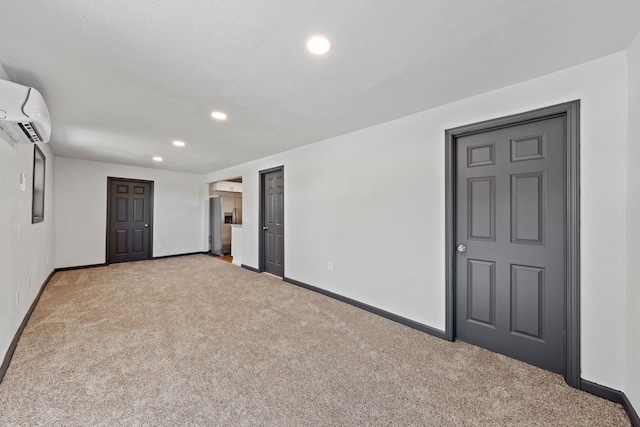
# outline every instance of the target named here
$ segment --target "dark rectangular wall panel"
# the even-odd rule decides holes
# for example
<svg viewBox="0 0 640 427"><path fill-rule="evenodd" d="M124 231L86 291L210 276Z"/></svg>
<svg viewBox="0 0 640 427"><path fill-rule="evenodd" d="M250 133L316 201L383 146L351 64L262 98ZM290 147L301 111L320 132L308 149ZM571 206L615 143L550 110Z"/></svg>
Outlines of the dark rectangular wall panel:
<svg viewBox="0 0 640 427"><path fill-rule="evenodd" d="M137 198L133 199L133 221L136 222L143 222L144 220L144 199L142 198Z"/></svg>
<svg viewBox="0 0 640 427"><path fill-rule="evenodd" d="M277 256L276 263L278 265L283 265L284 263L283 254L284 256L284 240L282 235L276 235L276 252Z"/></svg>
<svg viewBox="0 0 640 427"><path fill-rule="evenodd" d="M128 231L126 230L116 230L115 236L116 240L116 254L126 254L128 251Z"/></svg>
<svg viewBox="0 0 640 427"><path fill-rule="evenodd" d="M472 320L490 326L494 326L495 312L495 263L490 261L482 261L469 259L467 263L468 285L467 316L468 320Z"/></svg>
<svg viewBox="0 0 640 427"><path fill-rule="evenodd" d="M511 239L513 243L538 244L544 244L544 172L534 172L536 173L516 174L512 175L511 196Z"/></svg>
<svg viewBox="0 0 640 427"><path fill-rule="evenodd" d="M276 194L274 197L275 201L275 205L276 215L275 219L277 224L280 224L284 222L284 209L283 194Z"/></svg>
<svg viewBox="0 0 640 427"><path fill-rule="evenodd" d="M268 224L274 224L276 223L277 213L277 208L275 198L277 196L271 196L267 197L266 202L267 205L266 210L267 215L266 222Z"/></svg>
<svg viewBox="0 0 640 427"><path fill-rule="evenodd" d="M268 256L267 261L271 263L275 263L276 261L275 257L276 255L276 248L275 235L271 234L267 234L266 240L267 238L266 244L268 249L267 252Z"/></svg>
<svg viewBox="0 0 640 427"><path fill-rule="evenodd" d="M472 178L468 179L468 238L474 240L495 241L495 177L490 177Z"/></svg>
<svg viewBox="0 0 640 427"><path fill-rule="evenodd" d="M511 139L511 161L513 162L541 159L545 158L545 135L543 134L521 138L517 138Z"/></svg>
<svg viewBox="0 0 640 427"><path fill-rule="evenodd" d="M118 197L116 200L116 222L128 222L128 198L121 197L123 198Z"/></svg>
<svg viewBox="0 0 640 427"><path fill-rule="evenodd" d="M144 249L144 231L140 229L135 229L137 230L133 230L133 234L132 251L138 253L143 251Z"/></svg>
<svg viewBox="0 0 640 427"><path fill-rule="evenodd" d="M542 326L544 293L544 269L542 268L517 265L511 265L511 330L514 332L543 340Z"/></svg>
<svg viewBox="0 0 640 427"><path fill-rule="evenodd" d="M467 167L485 166L495 164L494 143L471 146L467 148Z"/></svg>

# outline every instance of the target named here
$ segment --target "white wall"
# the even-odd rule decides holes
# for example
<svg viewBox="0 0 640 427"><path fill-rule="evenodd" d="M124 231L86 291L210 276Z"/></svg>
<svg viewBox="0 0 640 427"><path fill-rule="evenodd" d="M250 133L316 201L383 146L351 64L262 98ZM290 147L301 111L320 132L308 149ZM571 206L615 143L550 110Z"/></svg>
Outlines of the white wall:
<svg viewBox="0 0 640 427"><path fill-rule="evenodd" d="M324 288L439 329L444 329L444 129L581 98L582 272L582 378L625 391L636 408L640 407L640 315L634 303L640 300L640 265L633 262L639 255L640 174L631 163L640 155L640 41L638 36L627 51L550 75L239 166L203 176L61 158L55 159L47 145L41 145L47 158L45 222L31 225L31 190L32 146L0 142L0 354L4 355L24 315L53 266L64 267L105 263L107 176L153 180L155 184L154 244L162 244L162 249L154 248L154 257L207 250L208 227L206 217L209 182L241 176L243 180L243 264L258 267L258 217L259 171L281 165L285 166L285 276ZM28 191L19 192L18 172L28 171ZM334 262L334 272L327 271L327 261ZM19 289L20 304L14 303Z"/></svg>
<svg viewBox="0 0 640 427"><path fill-rule="evenodd" d="M244 216L243 263L258 267L258 218L259 170L284 165L285 181L285 276L320 287L442 330L445 326L444 201L444 129L581 99L581 181L582 189L581 236L582 378L617 389L623 388L623 336L625 279L624 266L624 237L627 121L627 78L626 53L613 55L540 78L491 92L205 176L204 183L242 175ZM334 262L334 272L327 271L327 261Z"/></svg>
<svg viewBox="0 0 640 427"><path fill-rule="evenodd" d="M54 171L55 159L47 144L38 145L46 157L45 198L44 222L31 224L33 155L34 149L33 145L8 143L0 137L0 365L3 360L13 338L42 285L54 268L54 246L55 242L53 201L54 197ZM27 173L26 191L20 192L19 176L22 171ZM18 291L20 295L16 304Z"/></svg>
<svg viewBox="0 0 640 427"><path fill-rule="evenodd" d="M154 181L153 256L161 256L202 251L207 249L204 227L204 200L200 175L77 160L66 158L56 158L56 232L58 237L56 241L56 268L100 264L106 262L107 177L116 177Z"/></svg>
<svg viewBox="0 0 640 427"><path fill-rule="evenodd" d="M626 224L627 238L626 253L627 259L626 282L625 353L625 386L624 391L636 410L640 412L640 310L638 306L640 299L640 240L640 172L634 160L640 158L640 33L632 43L627 51L628 59L629 92L627 174L627 207Z"/></svg>

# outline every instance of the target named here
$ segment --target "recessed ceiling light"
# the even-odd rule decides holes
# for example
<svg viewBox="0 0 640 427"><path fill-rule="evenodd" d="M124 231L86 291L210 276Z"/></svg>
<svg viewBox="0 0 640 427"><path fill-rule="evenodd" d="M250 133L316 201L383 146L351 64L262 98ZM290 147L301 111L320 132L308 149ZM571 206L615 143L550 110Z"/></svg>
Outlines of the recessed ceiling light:
<svg viewBox="0 0 640 427"><path fill-rule="evenodd" d="M185 142L177 140L175 140L174 142L173 140L173 145L179 147L183 147L185 146Z"/></svg>
<svg viewBox="0 0 640 427"><path fill-rule="evenodd" d="M227 120L227 114L223 112L217 111L215 111L211 113L211 117L217 120Z"/></svg>
<svg viewBox="0 0 640 427"><path fill-rule="evenodd" d="M153 159L154 161L158 162L162 162L163 160L163 158L158 156L154 156Z"/></svg>
<svg viewBox="0 0 640 427"><path fill-rule="evenodd" d="M316 55L323 55L329 52L332 47L332 43L328 37L321 35L315 35L310 37L307 41L307 49L312 53Z"/></svg>

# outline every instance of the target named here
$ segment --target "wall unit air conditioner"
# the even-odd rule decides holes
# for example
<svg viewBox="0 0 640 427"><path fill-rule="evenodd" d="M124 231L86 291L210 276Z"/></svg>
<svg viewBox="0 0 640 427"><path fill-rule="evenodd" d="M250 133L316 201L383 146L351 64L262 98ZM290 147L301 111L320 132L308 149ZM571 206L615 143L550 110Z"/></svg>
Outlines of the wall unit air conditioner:
<svg viewBox="0 0 640 427"><path fill-rule="evenodd" d="M50 140L51 128L51 123L48 109L42 95L35 89L5 80L0 79L0 129L14 141L18 143L45 143Z"/></svg>

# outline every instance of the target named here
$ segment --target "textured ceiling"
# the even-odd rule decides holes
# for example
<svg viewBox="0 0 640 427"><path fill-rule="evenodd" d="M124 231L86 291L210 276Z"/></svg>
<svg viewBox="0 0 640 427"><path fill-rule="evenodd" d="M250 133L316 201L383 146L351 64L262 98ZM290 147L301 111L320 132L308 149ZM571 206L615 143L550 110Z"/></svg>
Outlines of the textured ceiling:
<svg viewBox="0 0 640 427"><path fill-rule="evenodd" d="M640 2L636 0L324 0L251 0L239 2L211 0L170 1L164 0L0 0L0 61L13 81L36 87L47 100L53 122L52 149L60 156L197 173L211 172L389 120L469 96L526 80L625 49L640 28ZM330 35L335 47L326 57L313 57L304 48L305 39L316 32ZM215 122L209 115L212 110L222 110L229 114L228 122ZM181 149L170 145L173 139L183 139L188 145ZM164 163L153 163L151 156L164 156Z"/></svg>

